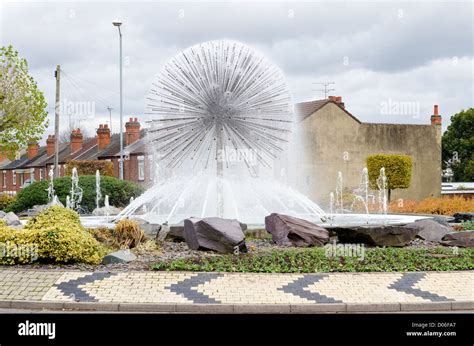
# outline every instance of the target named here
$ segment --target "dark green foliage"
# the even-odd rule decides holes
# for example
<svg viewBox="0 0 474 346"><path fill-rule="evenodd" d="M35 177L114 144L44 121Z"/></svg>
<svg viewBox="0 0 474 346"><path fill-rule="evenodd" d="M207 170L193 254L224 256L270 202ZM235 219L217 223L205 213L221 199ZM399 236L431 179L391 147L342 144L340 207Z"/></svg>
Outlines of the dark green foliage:
<svg viewBox="0 0 474 346"><path fill-rule="evenodd" d="M111 177L105 176L101 178L101 189L103 198L109 194L109 204L117 207L125 207L129 202L131 197L135 198L145 191L143 187L130 181L121 180ZM21 190L18 194L15 202L11 205L9 209L15 212L19 212L27 210L35 205L48 204L48 195L47 190L49 181L41 181L35 182L29 186ZM95 209L96 187L95 175L79 176L79 186L84 190L83 198L81 205L84 210L91 212ZM71 181L71 177L62 177L54 180L54 186L55 192L61 202L66 205L66 196L70 193ZM100 204L103 205L103 199Z"/></svg>
<svg viewBox="0 0 474 346"><path fill-rule="evenodd" d="M224 255L183 260L175 260L168 262L157 263L152 268L156 270L179 271L241 272L309 273L322 272L348 272L411 271L423 271L474 270L474 249L458 249L458 255L453 254L452 248L439 247L437 248L366 248L363 260L355 257L326 256L326 248L286 249L236 255Z"/></svg>
<svg viewBox="0 0 474 346"><path fill-rule="evenodd" d="M467 109L469 110L459 112L451 117L451 123L443 134L442 141L443 166L445 167L448 160L452 160L456 152L457 154L458 162L454 162L452 166L454 177L453 176L454 181L459 181L470 182L474 181L474 108Z"/></svg>

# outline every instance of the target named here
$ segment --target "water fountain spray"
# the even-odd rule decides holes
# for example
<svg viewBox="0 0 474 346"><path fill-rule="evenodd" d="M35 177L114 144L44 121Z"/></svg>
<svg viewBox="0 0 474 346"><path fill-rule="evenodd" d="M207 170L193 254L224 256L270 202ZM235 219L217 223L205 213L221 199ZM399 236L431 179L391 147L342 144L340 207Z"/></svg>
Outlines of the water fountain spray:
<svg viewBox="0 0 474 346"><path fill-rule="evenodd" d="M47 191L48 193L48 200L50 204L53 204L54 200L55 193L54 186L54 170L52 167L49 171L48 175L49 177L49 183Z"/></svg>
<svg viewBox="0 0 474 346"><path fill-rule="evenodd" d="M342 214L344 213L343 198L343 182L342 173L340 170L338 173L336 186L335 197L335 202L336 212L338 212Z"/></svg>
<svg viewBox="0 0 474 346"><path fill-rule="evenodd" d="M378 194L379 210L382 214L386 216L387 214L388 207L387 198L387 178L385 174L385 169L383 166L380 170L380 172L379 176L376 181L376 182L378 189Z"/></svg>
<svg viewBox="0 0 474 346"><path fill-rule="evenodd" d="M83 195L83 190L79 185L79 179L77 169L75 166L72 170L71 180L70 201L70 205L71 209L78 211L81 209L80 203L81 203Z"/></svg>
<svg viewBox="0 0 474 346"><path fill-rule="evenodd" d="M99 209L100 207L100 200L102 199L101 188L101 182L100 171L98 170L96 170L96 208Z"/></svg>

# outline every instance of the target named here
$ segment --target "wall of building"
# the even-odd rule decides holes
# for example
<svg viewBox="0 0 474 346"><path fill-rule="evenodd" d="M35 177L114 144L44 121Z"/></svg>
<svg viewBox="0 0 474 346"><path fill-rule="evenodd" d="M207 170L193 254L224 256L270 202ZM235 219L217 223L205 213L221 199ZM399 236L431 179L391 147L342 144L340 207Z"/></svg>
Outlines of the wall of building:
<svg viewBox="0 0 474 346"><path fill-rule="evenodd" d="M300 190L319 203L327 204L330 192L335 190L338 171L343 173L343 185L353 190L359 185L362 169L366 166L365 160L368 155L383 153L401 154L410 155L413 161L411 188L392 191L392 199L421 199L432 196L440 196L441 184L441 126L426 125L377 124L360 123L334 104L330 103L304 120L299 125L296 143L291 149L285 160L289 165L290 181Z"/></svg>

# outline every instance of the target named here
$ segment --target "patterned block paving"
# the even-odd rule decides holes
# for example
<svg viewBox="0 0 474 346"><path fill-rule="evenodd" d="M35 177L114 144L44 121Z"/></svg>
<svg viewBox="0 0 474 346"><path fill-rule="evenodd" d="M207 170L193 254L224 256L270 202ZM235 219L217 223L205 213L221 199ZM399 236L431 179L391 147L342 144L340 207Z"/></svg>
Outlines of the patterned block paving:
<svg viewBox="0 0 474 346"><path fill-rule="evenodd" d="M62 276L62 272L50 271L31 271L0 270L0 300L40 300L47 292L54 283Z"/></svg>
<svg viewBox="0 0 474 346"><path fill-rule="evenodd" d="M141 303L200 304L281 304L384 303L412 303L474 301L474 271L454 272L372 273L326 273L304 274L268 274L222 273L160 272L122 272L118 273L73 271L13 270L0 270L0 300L36 300L66 302Z"/></svg>

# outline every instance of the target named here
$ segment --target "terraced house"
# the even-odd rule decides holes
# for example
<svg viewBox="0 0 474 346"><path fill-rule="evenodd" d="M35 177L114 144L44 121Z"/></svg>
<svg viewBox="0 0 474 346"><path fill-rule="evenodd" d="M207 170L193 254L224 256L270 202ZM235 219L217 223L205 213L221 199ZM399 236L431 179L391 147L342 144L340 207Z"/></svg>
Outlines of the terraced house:
<svg viewBox="0 0 474 346"><path fill-rule="evenodd" d="M16 159L12 161L5 159L0 162L0 192L7 193L13 195L32 182L35 181L48 179L48 173L54 167L55 147L55 139L53 135L49 135L45 146L41 146L36 142L31 142L25 152L18 154ZM119 178L120 139L118 134L111 134L110 129L107 124L100 124L96 132L96 136L91 138L85 138L80 129L73 130L70 135L70 141L65 143L59 143L59 166L60 176L64 176L67 163L72 160L105 160L113 162L114 168L114 176ZM140 129L140 124L137 118L131 118L125 123L124 144L124 179L144 184L150 180L149 165L146 159L144 140L145 131Z"/></svg>

